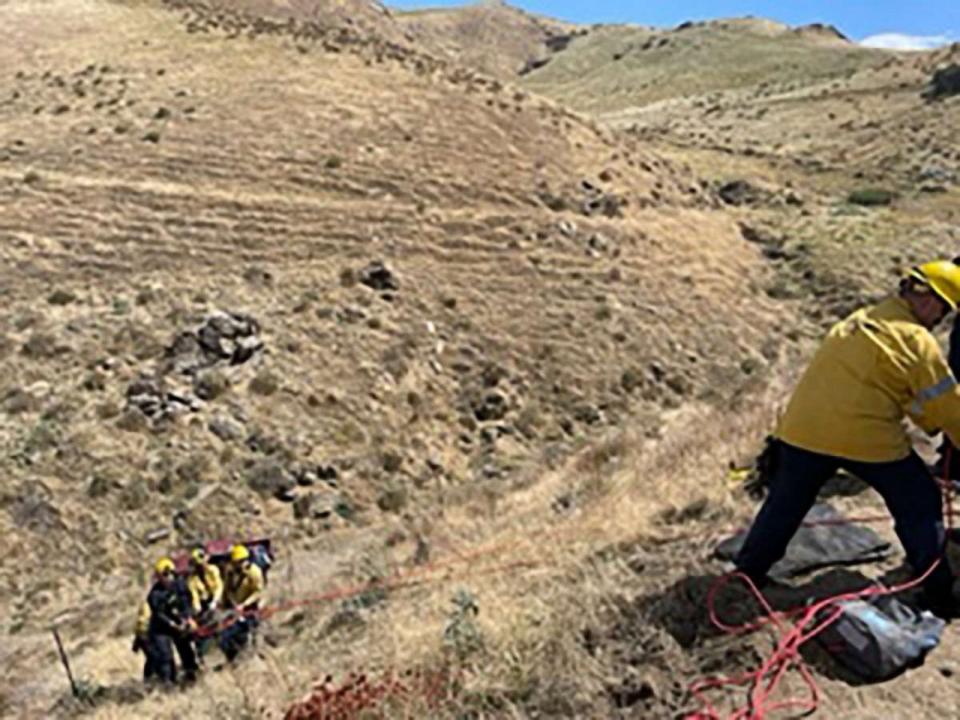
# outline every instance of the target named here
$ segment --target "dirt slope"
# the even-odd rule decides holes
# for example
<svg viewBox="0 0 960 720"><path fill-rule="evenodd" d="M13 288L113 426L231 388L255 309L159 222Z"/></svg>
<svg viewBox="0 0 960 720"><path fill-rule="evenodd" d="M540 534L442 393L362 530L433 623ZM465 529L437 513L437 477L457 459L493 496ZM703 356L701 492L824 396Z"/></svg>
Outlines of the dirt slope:
<svg viewBox="0 0 960 720"><path fill-rule="evenodd" d="M451 535L447 513L472 520L606 430L625 424L656 437L662 411L691 401L719 405L761 376L783 340L780 303L759 293L768 263L693 172L554 105L477 73L433 59L376 32L343 31L340 18L310 12L309 24L232 15L197 4L90 1L0 4L0 247L5 313L0 323L3 557L0 561L4 675L0 708L19 717L47 717L64 689L45 627L60 622L79 673L114 691L136 680L136 660L127 649L132 616L155 555L201 536L270 533L290 560L282 593L315 591L329 582L363 582L409 563L418 544ZM283 703L303 691L317 666L295 660L303 648L290 636L285 657L303 683L276 688ZM134 707L136 716L171 715L162 702ZM101 712L131 716L112 693ZM226 320L219 310L250 315Z"/></svg>

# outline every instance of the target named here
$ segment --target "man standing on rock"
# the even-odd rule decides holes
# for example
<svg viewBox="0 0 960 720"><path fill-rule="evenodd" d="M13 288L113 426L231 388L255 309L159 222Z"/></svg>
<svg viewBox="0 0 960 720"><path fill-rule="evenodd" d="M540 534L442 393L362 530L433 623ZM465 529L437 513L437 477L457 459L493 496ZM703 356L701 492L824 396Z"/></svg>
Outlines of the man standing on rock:
<svg viewBox="0 0 960 720"><path fill-rule="evenodd" d="M957 606L952 591L953 575L943 551L945 544L941 491L924 463L912 448L902 421L906 415L927 432L944 431L955 444L960 443L960 390L931 331L960 301L960 266L948 261L934 261L914 269L901 282L898 295L858 311L832 328L795 390L777 430L769 493L735 562L738 569L759 585L765 583L770 567L784 556L786 547L817 498L822 485L841 467L879 491L895 521L895 529L915 574L923 574L941 559L924 583L925 604L940 615L956 615Z"/></svg>

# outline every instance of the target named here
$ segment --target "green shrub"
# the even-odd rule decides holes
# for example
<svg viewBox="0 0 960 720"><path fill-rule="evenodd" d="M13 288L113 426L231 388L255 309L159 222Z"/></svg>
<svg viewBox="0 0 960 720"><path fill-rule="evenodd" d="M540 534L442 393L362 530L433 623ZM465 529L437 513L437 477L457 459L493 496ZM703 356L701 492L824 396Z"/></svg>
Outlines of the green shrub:
<svg viewBox="0 0 960 720"><path fill-rule="evenodd" d="M892 191L880 188L863 188L851 192L848 197L848 203L864 206L883 206L890 205L897 198L897 194Z"/></svg>

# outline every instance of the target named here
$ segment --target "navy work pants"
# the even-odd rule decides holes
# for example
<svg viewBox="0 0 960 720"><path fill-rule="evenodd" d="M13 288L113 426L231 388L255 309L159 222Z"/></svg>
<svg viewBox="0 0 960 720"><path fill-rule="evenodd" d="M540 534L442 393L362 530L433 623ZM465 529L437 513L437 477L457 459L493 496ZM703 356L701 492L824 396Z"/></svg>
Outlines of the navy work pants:
<svg viewBox="0 0 960 720"><path fill-rule="evenodd" d="M913 452L903 460L881 463L866 463L815 453L779 441L768 495L754 521L747 538L735 562L738 569L761 583L773 565L783 557L788 544L812 506L825 483L840 467L863 480L881 495L895 522L895 530L915 574L923 574L942 555L945 544L941 491L923 461ZM945 556L925 582L924 590L932 602L950 602L953 577L947 560Z"/></svg>
<svg viewBox="0 0 960 720"><path fill-rule="evenodd" d="M143 648L146 656L144 668L144 681L156 678L162 682L173 683L177 678L177 669L173 650L175 646L188 679L194 675L198 668L196 657L191 641L185 637L173 637L169 635L158 633L151 633L147 638Z"/></svg>
<svg viewBox="0 0 960 720"><path fill-rule="evenodd" d="M253 631L258 626L258 620L255 615L251 615L238 620L230 625L221 632L219 645L222 651L228 660L232 661L247 644Z"/></svg>

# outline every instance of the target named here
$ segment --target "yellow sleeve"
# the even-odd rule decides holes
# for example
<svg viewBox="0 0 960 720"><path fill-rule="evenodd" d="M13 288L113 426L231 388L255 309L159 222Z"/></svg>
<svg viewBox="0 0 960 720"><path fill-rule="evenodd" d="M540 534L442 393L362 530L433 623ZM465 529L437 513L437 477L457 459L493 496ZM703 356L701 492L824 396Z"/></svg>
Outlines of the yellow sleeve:
<svg viewBox="0 0 960 720"><path fill-rule="evenodd" d="M244 584L248 586L249 592L238 607L243 608L251 606L259 602L262 597L264 586L264 580L262 572L259 566L255 565L251 565L244 580Z"/></svg>
<svg viewBox="0 0 960 720"><path fill-rule="evenodd" d="M215 565L211 564L206 567L206 577L207 587L213 600L219 605L221 603L224 589L223 583L219 569Z"/></svg>
<svg viewBox="0 0 960 720"><path fill-rule="evenodd" d="M151 615L150 607L148 602L144 600L139 609L135 627L135 635L138 637L145 637L148 632Z"/></svg>
<svg viewBox="0 0 960 720"><path fill-rule="evenodd" d="M956 445L960 442L960 390L936 340L930 333L925 332L916 336L912 343L915 356L909 375L909 382L912 395L907 411L911 418L923 429L929 433L944 431Z"/></svg>
<svg viewBox="0 0 960 720"><path fill-rule="evenodd" d="M187 581L187 585L191 600L192 607L195 614L200 612L202 607L202 601L203 593L201 585L203 581L197 575L191 575Z"/></svg>

